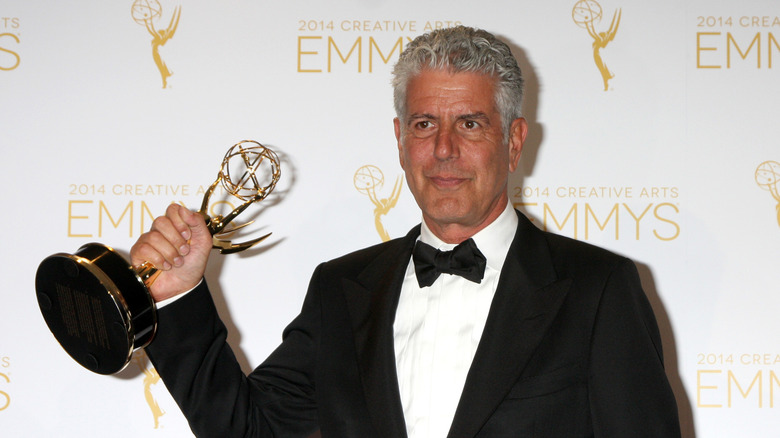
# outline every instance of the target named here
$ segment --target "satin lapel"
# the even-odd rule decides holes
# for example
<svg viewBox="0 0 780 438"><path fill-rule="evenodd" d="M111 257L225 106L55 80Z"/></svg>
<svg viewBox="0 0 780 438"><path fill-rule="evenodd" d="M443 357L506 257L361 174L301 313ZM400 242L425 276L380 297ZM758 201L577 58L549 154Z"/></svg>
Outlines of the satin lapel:
<svg viewBox="0 0 780 438"><path fill-rule="evenodd" d="M395 363L393 332L393 325L403 279L419 229L417 226L404 238L370 263L357 279L344 279L343 284L346 301L352 323L359 367L366 401L369 413L378 433L387 437L406 437L406 431Z"/></svg>
<svg viewBox="0 0 780 438"><path fill-rule="evenodd" d="M517 232L504 265L498 286L476 354L469 371L462 395L448 436L452 438L474 437L492 413L504 398L517 379L556 315L571 284L571 279L557 279L544 236L523 216L518 214L520 221Z"/></svg>

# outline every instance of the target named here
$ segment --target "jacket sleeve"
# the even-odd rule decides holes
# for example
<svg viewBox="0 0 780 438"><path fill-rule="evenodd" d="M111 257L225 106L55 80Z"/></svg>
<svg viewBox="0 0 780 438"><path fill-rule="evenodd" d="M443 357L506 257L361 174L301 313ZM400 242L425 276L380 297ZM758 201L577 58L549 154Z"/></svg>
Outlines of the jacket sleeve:
<svg viewBox="0 0 780 438"><path fill-rule="evenodd" d="M308 294L301 313L285 331L283 342L269 358L270 364L261 365L249 376L245 376L226 340L227 329L219 317L207 287L204 282L189 294L161 309L158 314L158 333L146 350L158 373L185 416L194 434L199 437L308 437L318 430L314 383L313 379L319 321L318 301L315 293Z"/></svg>
<svg viewBox="0 0 780 438"><path fill-rule="evenodd" d="M681 437L676 403L664 369L660 335L652 309L642 289L635 265L630 260L626 260L611 273L607 280L599 303L591 340L588 380L593 425L595 437Z"/></svg>

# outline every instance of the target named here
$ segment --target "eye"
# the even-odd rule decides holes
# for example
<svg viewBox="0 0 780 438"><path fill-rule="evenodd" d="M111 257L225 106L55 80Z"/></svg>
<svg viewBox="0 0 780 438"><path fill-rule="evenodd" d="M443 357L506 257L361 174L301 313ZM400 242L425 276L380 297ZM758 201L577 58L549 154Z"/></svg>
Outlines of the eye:
<svg viewBox="0 0 780 438"><path fill-rule="evenodd" d="M463 122L463 127L469 130L475 129L479 127L480 126L478 122L471 120L467 120Z"/></svg>
<svg viewBox="0 0 780 438"><path fill-rule="evenodd" d="M416 128L421 129L426 129L431 127L432 125L430 121L424 120L416 123Z"/></svg>

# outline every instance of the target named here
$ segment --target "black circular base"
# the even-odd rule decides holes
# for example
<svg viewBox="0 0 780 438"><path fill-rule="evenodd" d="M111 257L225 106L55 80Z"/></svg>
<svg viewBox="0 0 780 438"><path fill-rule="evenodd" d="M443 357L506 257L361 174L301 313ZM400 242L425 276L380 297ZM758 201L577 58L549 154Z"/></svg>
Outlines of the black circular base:
<svg viewBox="0 0 780 438"><path fill-rule="evenodd" d="M121 371L129 363L133 350L149 345L156 331L157 320L155 304L145 284L129 263L111 248L97 243L91 243L81 247L75 254L56 254L48 257L40 263L36 276L36 289L39 306L47 324L57 340L71 357L87 369L100 374L111 374Z"/></svg>

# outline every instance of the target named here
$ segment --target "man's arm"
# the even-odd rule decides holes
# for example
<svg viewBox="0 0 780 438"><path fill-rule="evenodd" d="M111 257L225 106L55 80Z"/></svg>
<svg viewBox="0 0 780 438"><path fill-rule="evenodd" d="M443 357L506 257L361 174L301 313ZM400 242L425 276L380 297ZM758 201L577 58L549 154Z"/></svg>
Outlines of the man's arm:
<svg viewBox="0 0 780 438"><path fill-rule="evenodd" d="M314 348L319 315L317 300L312 293L305 302L304 310L285 334L285 341L272 357L283 354L282 366L271 372L259 369L248 378L243 373L231 349L226 342L227 330L219 317L205 282L201 282L212 243L212 238L201 216L175 204L168 207L165 216L156 219L150 231L141 236L131 251L132 264L139 265L148 260L161 270L150 290L155 301L165 300L193 290L158 311L158 333L146 350L153 364L197 436L254 437L307 436L317 428L316 408L313 398L313 378Z"/></svg>
<svg viewBox="0 0 780 438"><path fill-rule="evenodd" d="M589 390L594 432L596 437L680 437L680 430L676 402L664 370L660 336L654 314L642 289L636 269L632 262L626 261L615 269L607 281L599 305L591 341L589 380Z"/></svg>
<svg viewBox="0 0 780 438"><path fill-rule="evenodd" d="M230 347L226 342L227 330L219 318L205 282L190 293L160 311L158 335L146 349L151 360L169 391L183 412L195 436L212 437L254 437L307 436L318 428L312 378L312 370L315 353L309 327L316 327L317 321L308 321L316 304L313 299L307 299L302 312L285 334L285 341L272 356L284 355L281 361L287 366L269 370L259 368L248 378L244 375Z"/></svg>

